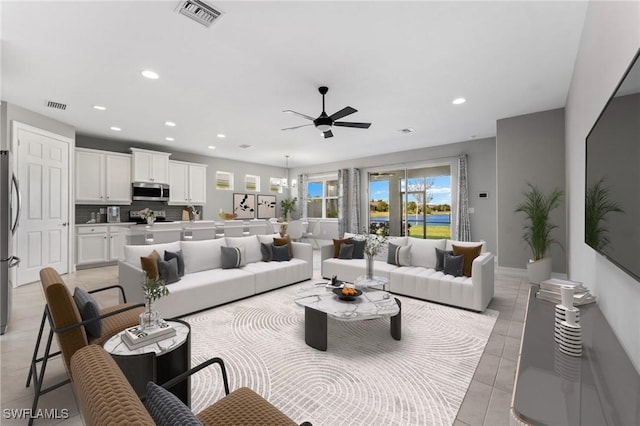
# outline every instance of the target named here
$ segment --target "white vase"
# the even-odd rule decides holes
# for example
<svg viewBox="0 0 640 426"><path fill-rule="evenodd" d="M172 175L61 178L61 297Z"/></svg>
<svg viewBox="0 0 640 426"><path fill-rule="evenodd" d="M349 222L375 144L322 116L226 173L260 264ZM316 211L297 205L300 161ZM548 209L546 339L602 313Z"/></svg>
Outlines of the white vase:
<svg viewBox="0 0 640 426"><path fill-rule="evenodd" d="M152 225L154 223L155 219L154 217L148 217L146 218L147 224Z"/></svg>
<svg viewBox="0 0 640 426"><path fill-rule="evenodd" d="M527 265L528 276L531 283L538 284L543 281L547 280L551 278L552 261L552 257L545 257L536 261L530 261Z"/></svg>

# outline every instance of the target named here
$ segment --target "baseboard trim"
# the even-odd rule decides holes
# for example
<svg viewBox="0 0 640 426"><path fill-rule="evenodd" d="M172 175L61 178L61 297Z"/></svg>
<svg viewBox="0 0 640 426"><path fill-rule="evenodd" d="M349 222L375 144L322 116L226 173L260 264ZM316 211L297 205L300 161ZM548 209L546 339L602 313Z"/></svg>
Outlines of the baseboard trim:
<svg viewBox="0 0 640 426"><path fill-rule="evenodd" d="M505 275L512 276L520 278L528 278L527 269L516 268L497 266L495 269L497 273ZM564 280L568 279L566 273L552 273L552 278L562 279Z"/></svg>

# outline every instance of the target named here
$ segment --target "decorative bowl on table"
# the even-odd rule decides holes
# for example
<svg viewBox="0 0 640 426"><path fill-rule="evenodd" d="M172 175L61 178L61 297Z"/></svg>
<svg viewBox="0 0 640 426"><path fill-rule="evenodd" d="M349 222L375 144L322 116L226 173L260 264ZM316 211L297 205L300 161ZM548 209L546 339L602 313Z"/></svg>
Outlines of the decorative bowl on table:
<svg viewBox="0 0 640 426"><path fill-rule="evenodd" d="M337 295L339 299L346 301L353 301L357 299L362 293L362 291L354 288L346 287L341 288L333 288L333 293Z"/></svg>
<svg viewBox="0 0 640 426"><path fill-rule="evenodd" d="M219 212L219 217L224 220L232 220L236 218L237 216L237 214L232 212L231 213L222 211Z"/></svg>

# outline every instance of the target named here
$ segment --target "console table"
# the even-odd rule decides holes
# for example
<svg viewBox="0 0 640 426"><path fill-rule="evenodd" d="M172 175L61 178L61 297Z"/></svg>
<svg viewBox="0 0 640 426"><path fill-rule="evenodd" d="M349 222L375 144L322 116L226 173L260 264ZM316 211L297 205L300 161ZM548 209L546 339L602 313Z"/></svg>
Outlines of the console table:
<svg viewBox="0 0 640 426"><path fill-rule="evenodd" d="M535 298L536 286L531 287L513 394L511 410L511 425L599 425L640 425L640 377L596 303L580 306L580 323L582 327L583 357L571 357L560 352L554 341L554 316L555 304Z"/></svg>

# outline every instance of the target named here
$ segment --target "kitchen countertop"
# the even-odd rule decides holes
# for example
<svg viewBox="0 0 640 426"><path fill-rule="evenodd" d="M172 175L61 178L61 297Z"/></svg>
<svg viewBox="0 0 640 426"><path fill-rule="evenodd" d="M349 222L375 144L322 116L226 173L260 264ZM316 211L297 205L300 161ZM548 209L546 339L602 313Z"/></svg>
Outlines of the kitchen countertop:
<svg viewBox="0 0 640 426"><path fill-rule="evenodd" d="M74 226L80 227L111 226L127 226L134 225L137 223L135 222L98 222L94 223L79 223Z"/></svg>

